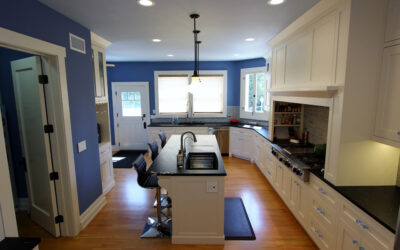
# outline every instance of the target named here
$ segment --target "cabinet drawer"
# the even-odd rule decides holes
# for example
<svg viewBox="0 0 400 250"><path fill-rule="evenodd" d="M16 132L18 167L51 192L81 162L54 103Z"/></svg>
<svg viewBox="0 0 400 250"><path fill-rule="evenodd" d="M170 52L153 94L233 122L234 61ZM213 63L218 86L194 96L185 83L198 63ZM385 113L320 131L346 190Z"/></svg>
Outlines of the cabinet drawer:
<svg viewBox="0 0 400 250"><path fill-rule="evenodd" d="M311 236L320 249L335 249L336 241L335 242L336 236L336 231L327 229L321 223L320 224L318 219L317 219L313 216L311 216L309 227L309 229Z"/></svg>
<svg viewBox="0 0 400 250"><path fill-rule="evenodd" d="M394 234L389 231L377 222L354 205L346 199L342 198L341 215L344 220L346 220L349 225L360 230L363 238L367 238L371 245L376 246L380 246L371 249L393 249L394 241Z"/></svg>
<svg viewBox="0 0 400 250"><path fill-rule="evenodd" d="M312 174L310 176L310 185L315 193L319 196L322 201L326 202L332 206L336 208L338 208L338 204L340 199L338 194L335 190L331 188L317 177Z"/></svg>
<svg viewBox="0 0 400 250"><path fill-rule="evenodd" d="M318 195L313 192L312 191L310 200L311 202L311 210L310 212L314 218L317 218L320 223L326 228L330 230L335 230L337 225L337 215L338 213L336 209L332 206L321 200Z"/></svg>

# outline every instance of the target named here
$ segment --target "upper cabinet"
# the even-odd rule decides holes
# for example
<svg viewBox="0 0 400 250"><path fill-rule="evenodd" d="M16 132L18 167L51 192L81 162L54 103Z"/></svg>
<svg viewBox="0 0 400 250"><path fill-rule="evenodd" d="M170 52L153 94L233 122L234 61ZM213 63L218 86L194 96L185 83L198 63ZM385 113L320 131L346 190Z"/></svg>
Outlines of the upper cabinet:
<svg viewBox="0 0 400 250"><path fill-rule="evenodd" d="M108 101L107 75L106 67L105 50L106 47L112 43L102 38L95 33L91 32L92 48L92 54L94 69L95 93L96 103L107 103Z"/></svg>
<svg viewBox="0 0 400 250"><path fill-rule="evenodd" d="M384 52L381 76L381 80L376 121L375 134L378 138L388 139L387 143L396 146L400 147L400 117L399 113L400 101L400 45L386 48L385 47Z"/></svg>
<svg viewBox="0 0 400 250"><path fill-rule="evenodd" d="M339 55L338 46L340 44L339 33L341 27L348 28L347 26L341 26L339 22L345 22L346 16L343 12L349 10L340 6L336 8L331 8L321 16L314 17L314 20L307 24L300 24L304 20L297 21L268 43L272 48L273 59L272 68L272 89L312 87L315 86L327 86L341 84L336 81L337 61ZM298 26L303 25L303 27Z"/></svg>
<svg viewBox="0 0 400 250"><path fill-rule="evenodd" d="M387 23L386 27L385 42L389 42L400 39L400 0L390 0L388 6Z"/></svg>

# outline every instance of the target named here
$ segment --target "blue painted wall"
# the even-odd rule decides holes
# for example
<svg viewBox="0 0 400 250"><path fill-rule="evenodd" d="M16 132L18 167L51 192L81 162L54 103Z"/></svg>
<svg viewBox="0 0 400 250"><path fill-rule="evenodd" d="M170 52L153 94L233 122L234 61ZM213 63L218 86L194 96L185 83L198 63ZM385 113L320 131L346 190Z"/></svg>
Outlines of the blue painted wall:
<svg viewBox="0 0 400 250"><path fill-rule="evenodd" d="M193 70L193 62L184 62L109 62L116 65L113 67L107 67L108 79L108 86L110 94L111 92L111 82L138 81L142 81L149 82L150 104L150 108L152 115L155 108L154 91L154 71L169 70ZM227 102L228 106L240 106L240 69L243 68L258 67L265 66L265 58L258 58L254 59L239 61L204 61L200 62L200 70L228 70L228 77ZM110 112L111 134L112 143L115 144L112 100L112 94L109 95Z"/></svg>
<svg viewBox="0 0 400 250"><path fill-rule="evenodd" d="M1 2L0 15L0 27L12 30L27 35L62 46L67 48L66 67L70 106L72 133L74 148L74 153L77 187L80 213L82 213L101 195L102 191L99 156L96 127L96 114L94 94L93 65L90 53L82 54L69 49L69 34L70 32L86 40L86 47L89 52L91 46L90 37L90 31L86 28L35 0L5 0ZM87 150L78 154L76 144L83 140L87 140Z"/></svg>
<svg viewBox="0 0 400 250"><path fill-rule="evenodd" d="M15 181L17 190L17 196L22 198L27 196L27 192L24 169L22 164L22 150L20 138L17 114L14 92L11 67L10 62L16 60L32 56L34 55L22 52L0 47L0 79L1 105L4 105L5 109L5 115L7 119L7 124L9 135L12 158L8 160L12 162L14 170Z"/></svg>

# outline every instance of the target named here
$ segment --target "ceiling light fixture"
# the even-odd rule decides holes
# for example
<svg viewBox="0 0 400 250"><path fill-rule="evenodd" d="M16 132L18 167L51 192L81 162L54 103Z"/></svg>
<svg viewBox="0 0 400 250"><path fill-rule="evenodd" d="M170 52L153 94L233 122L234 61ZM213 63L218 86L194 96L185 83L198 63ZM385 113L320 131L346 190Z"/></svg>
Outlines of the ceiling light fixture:
<svg viewBox="0 0 400 250"><path fill-rule="evenodd" d="M268 4L271 5L279 5L285 2L285 0L268 0Z"/></svg>
<svg viewBox="0 0 400 250"><path fill-rule="evenodd" d="M173 57L175 55L171 54L166 55L169 57Z"/></svg>
<svg viewBox="0 0 400 250"><path fill-rule="evenodd" d="M249 37L250 38L246 38L245 41L250 42L255 40L255 38Z"/></svg>
<svg viewBox="0 0 400 250"><path fill-rule="evenodd" d="M157 43L163 41L161 39L155 38L153 39L152 40L152 41Z"/></svg>
<svg viewBox="0 0 400 250"><path fill-rule="evenodd" d="M196 27L196 19L200 17L199 14L198 14L195 13L190 15L190 18L193 19L194 23L194 27L193 31L194 37L194 72L191 79L191 83L193 84L197 84L201 82L200 80L199 71L199 46L201 43L201 41L198 41L198 35L200 32L200 30L197 30Z"/></svg>
<svg viewBox="0 0 400 250"><path fill-rule="evenodd" d="M234 54L235 57L239 56L239 54Z"/></svg>
<svg viewBox="0 0 400 250"><path fill-rule="evenodd" d="M150 7L148 6L153 6L154 4L154 2L150 0L138 0L138 3L143 6Z"/></svg>

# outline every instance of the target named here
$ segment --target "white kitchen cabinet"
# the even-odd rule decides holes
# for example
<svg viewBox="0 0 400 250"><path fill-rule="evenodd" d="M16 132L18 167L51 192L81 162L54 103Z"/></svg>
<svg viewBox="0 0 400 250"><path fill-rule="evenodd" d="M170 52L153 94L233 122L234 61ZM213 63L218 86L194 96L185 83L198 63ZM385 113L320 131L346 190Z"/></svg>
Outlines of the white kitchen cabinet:
<svg viewBox="0 0 400 250"><path fill-rule="evenodd" d="M235 156L252 161L253 161L253 156L254 146L253 135L250 130L246 129L230 127L230 156L234 155Z"/></svg>
<svg viewBox="0 0 400 250"><path fill-rule="evenodd" d="M278 161L274 161L276 162L276 171L274 185L276 190L280 193L282 193L283 189L284 177L284 169L285 167L283 163Z"/></svg>
<svg viewBox="0 0 400 250"><path fill-rule="evenodd" d="M348 232L352 231L353 240L357 240L361 246L367 249L373 249L386 250L393 249L394 243L394 234L389 231L346 199L342 198L341 202L340 215L340 222L338 234L338 249L348 249L340 247L348 244L346 233L351 234ZM343 232L344 229L347 232Z"/></svg>
<svg viewBox="0 0 400 250"><path fill-rule="evenodd" d="M103 192L104 194L108 193L114 185L115 184L113 171L112 154L111 143L102 143L104 144L100 144L99 150L100 158L100 167L102 180L102 184Z"/></svg>
<svg viewBox="0 0 400 250"><path fill-rule="evenodd" d="M310 221L308 224L309 228L308 228L310 236L312 237L319 248L324 250L335 249L336 245L336 240L335 235L331 234L330 230L329 230L323 226L318 219L312 216L311 215Z"/></svg>
<svg viewBox="0 0 400 250"><path fill-rule="evenodd" d="M107 76L106 61L105 48L112 43L99 36L95 33L91 31L91 39L92 55L94 76L94 81L95 99L96 103L108 103L108 97Z"/></svg>
<svg viewBox="0 0 400 250"><path fill-rule="evenodd" d="M384 49L383 61L381 73L381 80L376 120L375 133L377 137L383 138L393 142L393 146L399 146L400 144L394 144L396 143L400 143L400 117L399 113L400 101L400 45L395 46Z"/></svg>
<svg viewBox="0 0 400 250"><path fill-rule="evenodd" d="M297 88L315 86L325 86L335 84L336 62L338 51L338 37L339 27L338 23L341 16L340 11L335 9L321 17L315 22L299 33L288 39L277 43L273 39L269 45L273 47L272 82L272 89L291 88Z"/></svg>
<svg viewBox="0 0 400 250"><path fill-rule="evenodd" d="M400 1L398 0L389 0L388 8L387 13L387 20L385 36L385 42L389 42L400 39L400 14L399 16L400 10Z"/></svg>
<svg viewBox="0 0 400 250"><path fill-rule="evenodd" d="M337 245L336 249L341 250L358 250L364 248L365 250L365 247L361 239L361 236L357 229L356 229L351 226L345 221L341 219L339 220L338 233Z"/></svg>

